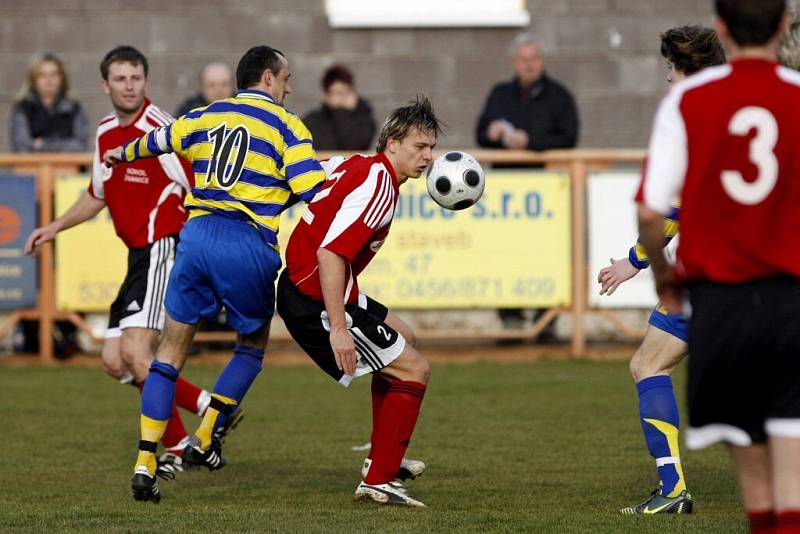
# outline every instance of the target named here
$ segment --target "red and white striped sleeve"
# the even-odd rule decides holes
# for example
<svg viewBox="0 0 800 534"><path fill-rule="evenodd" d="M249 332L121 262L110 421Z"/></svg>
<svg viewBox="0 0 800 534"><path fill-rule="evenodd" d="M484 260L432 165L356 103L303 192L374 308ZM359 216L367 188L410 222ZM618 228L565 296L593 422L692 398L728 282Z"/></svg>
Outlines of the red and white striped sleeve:
<svg viewBox="0 0 800 534"><path fill-rule="evenodd" d="M344 198L341 206L333 219L321 246L339 255L352 262L361 250L368 246L371 239L377 230L391 222L394 211L396 195L390 174L382 164L373 164L366 179L356 187Z"/></svg>
<svg viewBox="0 0 800 534"><path fill-rule="evenodd" d="M101 160L102 156L100 152L100 139L103 134L119 125L115 115L111 114L103 118L100 122L96 133L92 172L92 175L88 189L89 194L95 198L105 200L104 182L110 178L114 170L105 166Z"/></svg>

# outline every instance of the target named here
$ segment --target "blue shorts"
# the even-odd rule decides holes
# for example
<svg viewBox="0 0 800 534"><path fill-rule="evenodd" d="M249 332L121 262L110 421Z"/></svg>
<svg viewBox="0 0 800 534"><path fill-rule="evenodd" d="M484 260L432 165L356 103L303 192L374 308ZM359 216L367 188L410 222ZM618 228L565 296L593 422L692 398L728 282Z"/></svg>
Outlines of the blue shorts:
<svg viewBox="0 0 800 534"><path fill-rule="evenodd" d="M675 314L671 313L665 308L659 304L653 310L649 319L649 324L670 334L688 343L688 321L687 317L681 314Z"/></svg>
<svg viewBox="0 0 800 534"><path fill-rule="evenodd" d="M275 281L281 265L280 256L276 250L267 244L256 229L248 223L212 214L190 219L181 232L174 266L171 272L166 292L165 305L167 312L172 319L187 324L196 324L201 317L215 320L222 306L226 308L228 324L240 334L251 334L271 319L274 313L275 295Z"/></svg>

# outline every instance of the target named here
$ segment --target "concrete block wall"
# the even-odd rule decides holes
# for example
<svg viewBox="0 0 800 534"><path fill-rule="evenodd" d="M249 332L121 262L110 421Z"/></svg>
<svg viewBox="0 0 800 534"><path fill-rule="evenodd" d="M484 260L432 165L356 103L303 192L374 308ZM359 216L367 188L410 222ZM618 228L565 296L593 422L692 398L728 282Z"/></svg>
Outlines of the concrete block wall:
<svg viewBox="0 0 800 534"><path fill-rule="evenodd" d="M286 106L301 115L317 105L320 96L319 79L326 66L339 61L352 67L360 93L372 102L379 121L392 109L422 92L430 96L449 129L439 143L445 147L473 147L476 118L492 85L511 76L508 46L518 29L442 29L332 30L328 25L322 0L17 0L0 0L0 151L9 150L9 115L15 96L23 81L30 54L44 50L54 51L67 63L74 96L83 103L93 123L112 110L100 87L99 63L106 51L119 44L131 44L144 51L150 62L149 97L172 113L183 98L196 90L198 70L208 61L223 60L234 66L247 47L267 43L286 52L291 64L294 91ZM644 147L656 104L666 88L666 70L658 52L658 33L677 24L711 23L711 0L528 0L532 31L539 35L546 49L548 71L573 89L582 117L581 147Z"/></svg>

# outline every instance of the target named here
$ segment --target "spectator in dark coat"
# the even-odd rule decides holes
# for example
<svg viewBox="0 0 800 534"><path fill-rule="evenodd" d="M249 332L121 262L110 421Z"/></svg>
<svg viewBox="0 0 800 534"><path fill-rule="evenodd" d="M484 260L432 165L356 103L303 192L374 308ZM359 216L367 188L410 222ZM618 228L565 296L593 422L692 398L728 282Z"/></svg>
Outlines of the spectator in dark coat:
<svg viewBox="0 0 800 534"><path fill-rule="evenodd" d="M548 76L544 68L544 62L538 42L530 34L521 34L513 42L513 64L515 76L511 81L498 84L491 91L477 124L477 142L481 147L541 150L576 147L579 130L579 119L573 96L562 84Z"/></svg>
<svg viewBox="0 0 800 534"><path fill-rule="evenodd" d="M326 71L322 79L322 86L324 93L322 106L306 115L302 120L312 133L316 150L345 150L352 151L368 149L375 133L376 125L370 105L356 94L353 76L349 69L340 65L334 65Z"/></svg>
<svg viewBox="0 0 800 534"><path fill-rule="evenodd" d="M540 45L532 35L525 33L517 36L512 44L514 79L494 86L479 118L476 131L478 145L489 148L543 150L576 147L579 131L578 114L573 96L564 86L546 74ZM515 308L497 310L505 328L517 328L523 326L526 321L524 310ZM555 340L554 322L551 322L538 337L539 341L546 342ZM533 316L534 320L538 319L546 310L536 309ZM539 164L525 166L529 168L542 168Z"/></svg>
<svg viewBox="0 0 800 534"><path fill-rule="evenodd" d="M69 81L62 61L52 54L47 53L33 57L20 97L13 108L11 123L11 148L13 152L78 152L87 150L87 141L89 134L88 120L80 104L68 97Z"/></svg>
<svg viewBox="0 0 800 534"><path fill-rule="evenodd" d="M233 76L230 68L227 64L219 62L215 62L205 65L200 74L200 81L201 91L198 93L189 97L181 104L176 113L176 118L184 115L193 109L206 106L215 101L231 97L235 94L234 87Z"/></svg>

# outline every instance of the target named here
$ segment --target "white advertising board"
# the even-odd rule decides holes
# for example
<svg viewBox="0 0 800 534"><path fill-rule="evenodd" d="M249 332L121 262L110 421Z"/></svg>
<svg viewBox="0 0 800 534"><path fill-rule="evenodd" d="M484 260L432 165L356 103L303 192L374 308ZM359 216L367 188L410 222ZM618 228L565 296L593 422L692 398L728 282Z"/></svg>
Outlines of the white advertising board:
<svg viewBox="0 0 800 534"><path fill-rule="evenodd" d="M637 241L638 233L634 197L640 181L640 173L632 171L593 172L588 179L587 218L589 277L588 283L589 293L589 306L597 308L645 308L654 306L657 301L652 276L650 269L643 270L633 278L620 286L612 296L599 296L600 286L597 280L599 270L608 265L610 258L618 259L627 257L629 249ZM676 237L668 248L668 257L672 256L677 241Z"/></svg>

